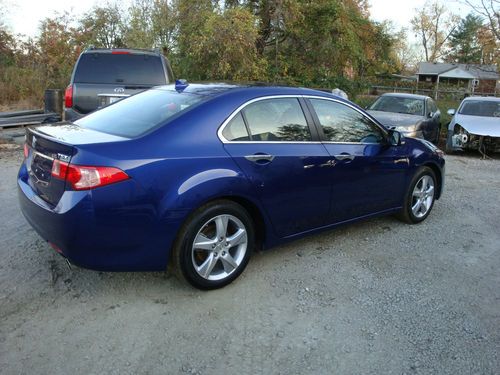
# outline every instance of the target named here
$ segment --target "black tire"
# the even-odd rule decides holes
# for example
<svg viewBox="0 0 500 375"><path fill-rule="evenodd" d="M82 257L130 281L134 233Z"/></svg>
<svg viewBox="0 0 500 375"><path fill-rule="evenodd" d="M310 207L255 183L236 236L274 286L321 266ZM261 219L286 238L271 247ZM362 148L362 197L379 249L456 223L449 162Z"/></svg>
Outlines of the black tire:
<svg viewBox="0 0 500 375"><path fill-rule="evenodd" d="M402 221L411 224L416 224L421 222L426 219L432 210L434 204L437 187L437 180L434 171L428 167L420 167L413 177L406 192L403 204L403 209L396 216ZM414 197L414 191L417 184L420 184L424 176L428 176L432 181L433 186L432 197L430 204L425 213L421 212L416 215L411 208L417 203L418 198ZM427 202L428 196L424 199L426 204Z"/></svg>
<svg viewBox="0 0 500 375"><path fill-rule="evenodd" d="M196 210L186 221L179 232L173 250L170 266L177 275L181 276L192 285L198 289L207 290L222 288L236 279L243 271L247 265L255 246L254 224L248 212L241 206L234 202L226 200L218 200L209 203ZM246 233L246 246L239 244L233 247L229 244L230 234L221 241L217 234L218 223L217 218L227 218L226 234L235 228L239 230L242 224ZM211 243L215 241L215 249L195 250L194 242L198 235L203 235ZM203 277L195 267L195 263L200 267L207 262L215 262L210 269L214 274L209 273L207 277ZM232 270L227 272L226 268L233 267L239 258L238 265ZM231 267L227 257L234 261ZM214 233L215 239L210 235L204 233ZM208 278L220 277L220 279L210 279ZM237 255L236 259L232 257ZM205 269L209 269L208 265Z"/></svg>

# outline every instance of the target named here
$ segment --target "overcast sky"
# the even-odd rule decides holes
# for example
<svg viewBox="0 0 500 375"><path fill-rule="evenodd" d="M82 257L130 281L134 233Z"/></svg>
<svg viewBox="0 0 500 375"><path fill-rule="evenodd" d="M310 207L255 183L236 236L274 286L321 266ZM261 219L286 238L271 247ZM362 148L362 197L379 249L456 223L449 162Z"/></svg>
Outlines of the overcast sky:
<svg viewBox="0 0 500 375"><path fill-rule="evenodd" d="M34 37L38 32L39 21L46 17L52 16L57 11L69 11L74 14L82 13L88 10L95 4L103 3L105 1L83 0L0 0L8 5L7 22L14 33L19 33ZM392 20L397 27L408 27L415 8L420 7L425 3L425 0L369 0L372 18L377 21ZM456 13L465 16L463 8L455 1L442 1ZM130 3L130 0L122 0L121 3Z"/></svg>

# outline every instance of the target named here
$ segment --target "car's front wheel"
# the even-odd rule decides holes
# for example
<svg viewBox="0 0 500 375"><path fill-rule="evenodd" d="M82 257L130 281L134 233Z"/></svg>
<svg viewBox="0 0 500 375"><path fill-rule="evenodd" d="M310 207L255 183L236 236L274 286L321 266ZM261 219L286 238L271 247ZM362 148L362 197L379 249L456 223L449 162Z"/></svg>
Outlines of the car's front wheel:
<svg viewBox="0 0 500 375"><path fill-rule="evenodd" d="M436 176L432 169L428 167L421 167L414 176L411 181L406 195L402 211L399 213L398 217L407 223L414 224L421 222L427 218L433 207L435 199L436 189Z"/></svg>
<svg viewBox="0 0 500 375"><path fill-rule="evenodd" d="M234 202L223 200L219 200L210 203L200 208L191 215L180 231L174 249L172 266L177 268L185 279L194 286L201 289L213 289L220 288L230 283L240 275L248 263L255 243L252 219L244 208Z"/></svg>

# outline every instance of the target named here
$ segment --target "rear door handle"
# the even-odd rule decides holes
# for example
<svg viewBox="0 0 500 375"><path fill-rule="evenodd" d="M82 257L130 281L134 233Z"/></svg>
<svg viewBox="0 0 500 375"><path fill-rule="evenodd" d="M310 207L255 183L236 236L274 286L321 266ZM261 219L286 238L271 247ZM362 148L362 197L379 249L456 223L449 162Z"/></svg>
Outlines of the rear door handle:
<svg viewBox="0 0 500 375"><path fill-rule="evenodd" d="M260 162L265 162L265 161L269 162L273 161L274 157L274 155L264 154L252 154L254 155L249 155L245 156L245 160L246 159L249 161L257 163Z"/></svg>
<svg viewBox="0 0 500 375"><path fill-rule="evenodd" d="M348 154L340 154L338 155L334 155L334 157L338 160L348 160L352 161L355 157L354 155Z"/></svg>

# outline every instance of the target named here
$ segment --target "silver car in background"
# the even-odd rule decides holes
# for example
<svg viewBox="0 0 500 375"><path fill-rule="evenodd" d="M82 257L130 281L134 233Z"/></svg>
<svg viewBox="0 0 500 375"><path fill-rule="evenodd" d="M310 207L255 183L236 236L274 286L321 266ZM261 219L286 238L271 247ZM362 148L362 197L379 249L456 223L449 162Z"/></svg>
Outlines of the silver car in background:
<svg viewBox="0 0 500 375"><path fill-rule="evenodd" d="M440 112L432 98L427 96L411 94L397 93L388 93L382 95L371 105L367 109L371 115L387 128L397 130L405 136L415 138L422 138L437 144L439 137L441 127L440 120Z"/></svg>
<svg viewBox="0 0 500 375"><path fill-rule="evenodd" d="M500 98L490 97L468 97L462 101L457 111L453 109L448 110L448 114L453 116L448 126L448 132L446 148L448 152L468 150L478 150L484 156L486 152L500 152Z"/></svg>

